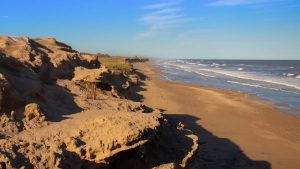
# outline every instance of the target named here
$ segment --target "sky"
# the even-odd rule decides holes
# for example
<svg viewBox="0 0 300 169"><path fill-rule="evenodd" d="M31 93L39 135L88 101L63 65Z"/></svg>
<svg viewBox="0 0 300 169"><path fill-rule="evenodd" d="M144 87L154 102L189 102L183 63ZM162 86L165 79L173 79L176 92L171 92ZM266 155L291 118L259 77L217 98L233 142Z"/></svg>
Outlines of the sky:
<svg viewBox="0 0 300 169"><path fill-rule="evenodd" d="M73 48L82 52L98 53L105 53L113 55L119 55L153 57L159 58L225 59L300 59L300 0L175 0L171 1L165 0L49 0L0 0L0 35L39 37L53 37L72 46Z"/></svg>

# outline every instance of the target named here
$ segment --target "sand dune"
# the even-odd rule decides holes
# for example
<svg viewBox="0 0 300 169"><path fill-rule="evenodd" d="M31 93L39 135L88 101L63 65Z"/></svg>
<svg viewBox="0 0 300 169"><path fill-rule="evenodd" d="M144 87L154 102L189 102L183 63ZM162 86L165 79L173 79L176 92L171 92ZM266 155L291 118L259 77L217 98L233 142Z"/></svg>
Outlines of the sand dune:
<svg viewBox="0 0 300 169"><path fill-rule="evenodd" d="M105 64L101 63L99 56L91 54L83 54L73 49L69 46L52 38L38 39L33 39L26 37L16 37L0 36L0 43L0 150L0 168L111 168L166 168L186 167L198 148L198 137L178 123L167 120L159 109L152 108L133 100L140 100L136 92L145 77L133 69L124 72L108 68ZM145 61L145 59L137 58L125 58L126 65L135 62Z"/></svg>

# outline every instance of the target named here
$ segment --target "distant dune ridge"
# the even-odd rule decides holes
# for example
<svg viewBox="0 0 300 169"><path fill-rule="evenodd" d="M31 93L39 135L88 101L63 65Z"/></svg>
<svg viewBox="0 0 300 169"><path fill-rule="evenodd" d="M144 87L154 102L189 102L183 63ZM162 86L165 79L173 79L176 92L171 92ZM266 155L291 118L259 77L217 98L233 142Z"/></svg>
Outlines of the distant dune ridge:
<svg viewBox="0 0 300 169"><path fill-rule="evenodd" d="M198 138L190 131L185 129L183 125L168 121L161 112L161 111L131 100L140 101L143 97L138 95L137 91L142 89L140 85L145 77L130 66L134 62L144 62L148 59L136 57L131 58L119 57L117 62L114 57L103 59L102 56L79 52L53 38L33 39L26 37L18 37L0 36L0 164L0 168L107 168L185 168L189 163L198 147ZM122 66L117 65L122 62Z"/></svg>

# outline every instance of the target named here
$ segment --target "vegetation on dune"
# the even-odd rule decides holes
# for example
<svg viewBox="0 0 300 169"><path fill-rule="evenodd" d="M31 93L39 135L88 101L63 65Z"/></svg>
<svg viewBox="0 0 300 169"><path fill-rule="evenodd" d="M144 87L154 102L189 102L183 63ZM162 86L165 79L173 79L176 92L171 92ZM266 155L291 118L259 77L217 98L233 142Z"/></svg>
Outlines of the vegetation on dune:
<svg viewBox="0 0 300 169"><path fill-rule="evenodd" d="M136 57L117 56L111 56L108 54L100 54L102 53L93 54L85 52L81 52L80 54L85 55L92 55L97 56L98 61L103 65L105 66L110 70L121 73L127 73L132 71L133 70L132 63L139 62L145 62L149 60L146 58L140 57L134 56Z"/></svg>
<svg viewBox="0 0 300 169"><path fill-rule="evenodd" d="M109 69L114 71L123 72L121 73L128 72L132 71L132 65L128 62L127 61L127 57L117 56L110 56L106 54L97 54L99 62L104 65Z"/></svg>

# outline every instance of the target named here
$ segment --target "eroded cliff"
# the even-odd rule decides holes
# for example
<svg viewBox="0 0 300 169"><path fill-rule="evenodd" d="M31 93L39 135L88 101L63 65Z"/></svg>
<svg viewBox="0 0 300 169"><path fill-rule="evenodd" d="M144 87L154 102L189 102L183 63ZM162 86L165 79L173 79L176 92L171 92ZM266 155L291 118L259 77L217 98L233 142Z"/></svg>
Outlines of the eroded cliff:
<svg viewBox="0 0 300 169"><path fill-rule="evenodd" d="M138 86L143 78L136 71L122 72L111 70L99 61L98 56L90 54L81 54L67 45L52 38L38 39L31 39L27 37L13 37L1 36L0 41L0 126L0 168L7 168L185 168L193 156L198 147L197 138L191 131L184 129L184 126L168 121L160 111L130 100L134 94L130 87Z"/></svg>

